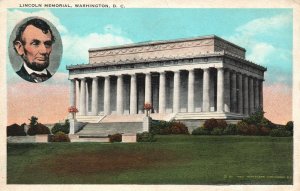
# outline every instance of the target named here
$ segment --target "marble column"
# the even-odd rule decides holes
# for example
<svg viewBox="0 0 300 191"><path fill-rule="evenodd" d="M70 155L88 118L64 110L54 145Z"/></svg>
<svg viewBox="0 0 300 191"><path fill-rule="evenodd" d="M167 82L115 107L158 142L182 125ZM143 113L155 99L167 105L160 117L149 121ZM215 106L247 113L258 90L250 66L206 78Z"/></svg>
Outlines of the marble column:
<svg viewBox="0 0 300 191"><path fill-rule="evenodd" d="M118 75L117 78L117 104L116 106L117 114L123 114L124 107L123 104L123 77L122 75Z"/></svg>
<svg viewBox="0 0 300 191"><path fill-rule="evenodd" d="M253 82L253 78L251 77L249 77L249 102L250 106L249 104L250 109L250 113L251 115L254 111L254 95Z"/></svg>
<svg viewBox="0 0 300 191"><path fill-rule="evenodd" d="M131 76L130 87L130 114L137 114L137 89L136 74L132 74Z"/></svg>
<svg viewBox="0 0 300 191"><path fill-rule="evenodd" d="M249 97L248 88L248 76L244 76L244 83L243 87L244 91L243 93L244 97L244 113L245 115L249 115L249 99L248 95Z"/></svg>
<svg viewBox="0 0 300 191"><path fill-rule="evenodd" d="M180 112L180 71L174 71L174 84L173 88L174 86L173 93L173 113L177 113Z"/></svg>
<svg viewBox="0 0 300 191"><path fill-rule="evenodd" d="M152 100L151 97L152 93L151 89L152 91L151 86L151 73L146 73L145 76L145 103L149 103L152 104Z"/></svg>
<svg viewBox="0 0 300 191"><path fill-rule="evenodd" d="M109 115L111 113L110 100L110 77L108 76L105 77L104 86L104 113L105 115Z"/></svg>
<svg viewBox="0 0 300 191"><path fill-rule="evenodd" d="M237 72L233 71L231 77L231 105L230 103L231 107L231 112L237 112L237 93L236 88L237 90L236 85L236 73Z"/></svg>
<svg viewBox="0 0 300 191"><path fill-rule="evenodd" d="M98 77L94 77L96 78L93 78L92 83L92 115L98 115L98 91L99 93L98 86Z"/></svg>
<svg viewBox="0 0 300 191"><path fill-rule="evenodd" d="M224 112L224 69L222 68L217 68L217 111L220 112Z"/></svg>
<svg viewBox="0 0 300 191"><path fill-rule="evenodd" d="M161 72L160 74L159 81L159 113L165 113L166 109L166 79L165 74L166 76L165 72Z"/></svg>
<svg viewBox="0 0 300 191"><path fill-rule="evenodd" d="M76 102L75 98L76 94L76 90L75 79L71 79L70 82L70 101L69 105L70 104L69 106L76 106Z"/></svg>
<svg viewBox="0 0 300 191"><path fill-rule="evenodd" d="M205 68L204 70L203 68L203 105L202 103L203 107L203 112L209 112L210 110L210 98L209 100L210 94L210 86L209 88L210 80L210 73L209 68Z"/></svg>
<svg viewBox="0 0 300 191"><path fill-rule="evenodd" d="M242 74L240 73L238 73L237 78L238 84L238 88L237 86L238 90L238 113L244 114L243 113L243 81Z"/></svg>
<svg viewBox="0 0 300 191"><path fill-rule="evenodd" d="M254 84L255 90L255 111L260 107L259 102L259 80L257 79L256 78L254 82L255 86Z"/></svg>
<svg viewBox="0 0 300 191"><path fill-rule="evenodd" d="M264 109L263 108L263 80L259 80L259 104L260 108Z"/></svg>
<svg viewBox="0 0 300 191"><path fill-rule="evenodd" d="M230 70L228 69L227 68L224 72L224 111L226 112L230 112Z"/></svg>
<svg viewBox="0 0 300 191"><path fill-rule="evenodd" d="M188 103L188 112L194 112L194 107L195 109L194 102L194 88L195 82L194 69L190 70L189 69L188 78L188 95L187 99Z"/></svg>
<svg viewBox="0 0 300 191"><path fill-rule="evenodd" d="M86 79L84 78L82 78L80 84L81 82L80 95L80 115L86 115Z"/></svg>
<svg viewBox="0 0 300 191"><path fill-rule="evenodd" d="M76 79L76 83L75 81L76 85L76 99L75 97L76 101L76 107L78 110L79 112L80 108L80 80Z"/></svg>

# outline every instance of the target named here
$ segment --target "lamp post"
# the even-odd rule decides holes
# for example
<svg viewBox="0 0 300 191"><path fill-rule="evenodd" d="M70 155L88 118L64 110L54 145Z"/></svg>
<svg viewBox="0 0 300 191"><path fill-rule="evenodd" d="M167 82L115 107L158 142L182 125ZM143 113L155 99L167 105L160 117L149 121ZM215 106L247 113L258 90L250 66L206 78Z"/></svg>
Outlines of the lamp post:
<svg viewBox="0 0 300 191"><path fill-rule="evenodd" d="M150 103L146 103L144 104L144 108L146 111L146 115L143 120L143 132L149 132L150 127L151 123L151 119L149 111L152 110L153 107L152 106Z"/></svg>
<svg viewBox="0 0 300 191"><path fill-rule="evenodd" d="M153 107L152 106L150 103L146 103L144 104L144 108L146 111L146 117L149 117L150 115L149 111L152 110Z"/></svg>
<svg viewBox="0 0 300 191"><path fill-rule="evenodd" d="M70 134L75 134L78 129L77 128L76 123L75 125L76 121L76 114L78 111L78 110L75 106L71 106L68 108L68 112L72 114L72 118L69 120L70 124Z"/></svg>
<svg viewBox="0 0 300 191"><path fill-rule="evenodd" d="M68 108L68 112L72 114L72 119L75 119L76 118L76 114L78 111L78 110L75 106L71 106Z"/></svg>

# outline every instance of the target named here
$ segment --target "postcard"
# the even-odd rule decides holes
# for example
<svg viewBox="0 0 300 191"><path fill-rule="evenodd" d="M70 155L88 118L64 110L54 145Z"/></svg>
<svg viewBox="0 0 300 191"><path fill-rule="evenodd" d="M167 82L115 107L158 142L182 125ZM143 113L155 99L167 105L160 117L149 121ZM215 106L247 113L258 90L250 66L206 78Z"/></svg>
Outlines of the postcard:
<svg viewBox="0 0 300 191"><path fill-rule="evenodd" d="M275 190L297 190L299 179L297 162L299 153L297 149L299 132L297 115L299 100L299 77L297 73L299 57L299 1L256 1L252 2L236 1L168 1L158 2L117 0L113 1L29 1L1 1L1 63L1 139L2 143L1 164L1 190L41 189L50 190L64 189L73 190L97 189L118 190L196 190L200 189L217 190Z"/></svg>

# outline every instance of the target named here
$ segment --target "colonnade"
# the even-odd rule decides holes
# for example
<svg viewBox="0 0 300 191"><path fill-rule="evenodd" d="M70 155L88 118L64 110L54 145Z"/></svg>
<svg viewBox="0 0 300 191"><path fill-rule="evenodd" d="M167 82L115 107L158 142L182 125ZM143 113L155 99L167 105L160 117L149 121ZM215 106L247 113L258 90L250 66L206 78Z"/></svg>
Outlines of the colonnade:
<svg viewBox="0 0 300 191"><path fill-rule="evenodd" d="M166 92L166 72L173 72L173 92L172 113L176 113L180 112L180 103L183 99L187 99L186 107L188 112L195 112L195 98L200 95L195 95L195 70L200 70L202 73L202 102L201 112L230 112L248 115L263 105L263 80L254 77L247 72L243 73L226 68L221 67L217 68L185 69L172 71L156 72L143 74L145 83L144 90L144 103L152 103L152 74L159 75L158 95L158 113L166 113L166 101L168 98ZM87 112L87 103L89 103L87 95L87 78L76 78L70 80L70 105L79 107L79 115L99 115L99 89L98 83L100 78L104 79L104 95L100 99L103 99L103 113L108 116L112 111L111 104L111 90L111 80L112 76L102 76L92 77L91 94L91 112ZM137 76L142 74L119 74L115 75L117 79L116 88L116 114L124 114L124 75L130 76L130 85L129 114L138 114L138 97ZM187 97L181 97L181 83L182 77L181 72L188 72L187 87ZM216 104L213 111L211 109L211 99L216 99ZM211 96L211 88L216 89L216 94ZM215 78L211 78L214 71L216 73ZM216 83L211 83L210 80L215 80Z"/></svg>

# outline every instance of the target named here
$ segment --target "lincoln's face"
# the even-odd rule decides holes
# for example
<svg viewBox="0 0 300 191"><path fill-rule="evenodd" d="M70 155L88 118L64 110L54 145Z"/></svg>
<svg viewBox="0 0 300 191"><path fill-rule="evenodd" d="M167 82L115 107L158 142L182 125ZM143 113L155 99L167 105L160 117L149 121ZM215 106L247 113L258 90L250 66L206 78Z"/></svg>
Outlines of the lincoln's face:
<svg viewBox="0 0 300 191"><path fill-rule="evenodd" d="M32 25L28 25L25 29L21 37L21 41L17 41L15 44L15 48L20 56L22 56L23 60L27 63L28 67L32 69L37 71L41 71L48 67L49 65L49 57L51 53L52 49L52 35L50 31L43 31L40 29Z"/></svg>

